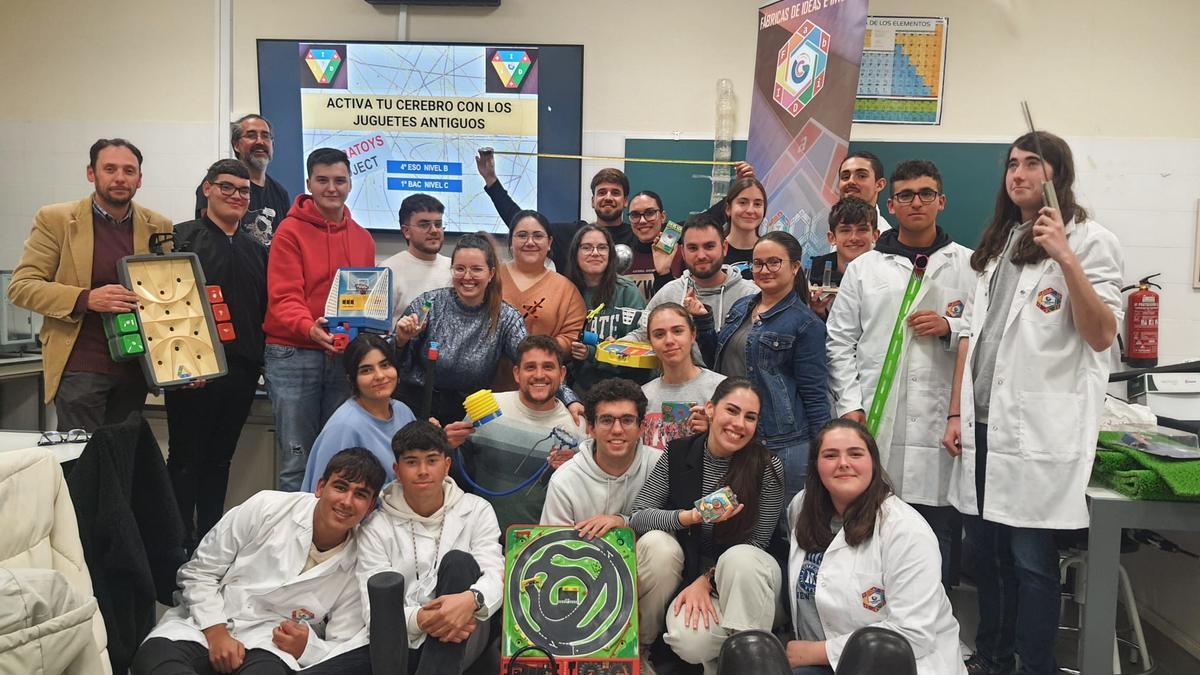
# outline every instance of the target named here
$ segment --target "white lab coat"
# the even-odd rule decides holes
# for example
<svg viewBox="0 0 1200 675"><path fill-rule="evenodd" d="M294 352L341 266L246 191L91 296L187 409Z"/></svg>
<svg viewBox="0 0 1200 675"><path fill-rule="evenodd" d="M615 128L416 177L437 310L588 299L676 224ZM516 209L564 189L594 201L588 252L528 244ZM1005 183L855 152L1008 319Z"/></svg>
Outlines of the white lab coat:
<svg viewBox="0 0 1200 675"><path fill-rule="evenodd" d="M1075 529L1089 526L1089 518L1084 493L1090 476L1110 364L1108 352L1095 352L1079 335L1072 319L1072 303L1060 265L1048 259L1023 267L1010 306L991 311L1007 310L1006 327L998 350L990 397L984 519L1016 527ZM1066 226L1068 240L1093 288L1121 322L1123 315L1120 290L1124 261L1117 237L1091 220ZM976 342L970 341L961 395L962 455L955 462L950 491L950 502L963 514L977 515L975 472L975 415L972 364ZM977 283L970 332L977 336L989 310L988 289L998 261L993 258ZM1039 299L1056 293L1062 297L1056 305Z"/></svg>
<svg viewBox="0 0 1200 675"><path fill-rule="evenodd" d="M937 539L926 521L911 507L894 495L885 500L876 519L873 537L855 547L847 545L843 531L836 534L826 551L817 576L815 602L825 636L826 653L832 667L836 669L849 638L858 628L877 626L897 632L908 641L915 655L918 675L954 675L967 673L959 651L959 627L941 583L941 561ZM798 546L793 532L789 537L788 590L792 617L797 615L797 580L806 552ZM800 491L788 506L788 519L793 528L803 502L804 491ZM878 590L882 591L883 604L874 612L865 598Z"/></svg>
<svg viewBox="0 0 1200 675"><path fill-rule="evenodd" d="M398 571L405 579L405 617L410 648L419 648L427 635L417 627L416 613L434 598L438 565L448 551L457 550L471 553L483 574L472 587L484 595L484 606L475 616L481 621L489 618L502 606L504 561L500 543L500 530L494 510L486 500L473 494L465 494L447 477L444 484L447 499L441 523L440 541L435 527L430 527L430 519L401 512L389 506L403 500L401 483L395 481L383 489L381 510L361 527L360 536L358 577L363 609L369 622L369 598L366 585L370 577L381 571Z"/></svg>
<svg viewBox="0 0 1200 675"><path fill-rule="evenodd" d="M365 625L354 573L357 553L355 534L340 553L303 573L312 542L313 514L318 500L313 494L261 491L227 513L202 540L192 559L179 570L178 579L182 589L182 603L166 612L149 637L208 644L201 629L225 623L231 635L248 649L264 649L277 655L292 669L307 667L367 643ZM309 616L309 642L299 661L276 647L271 639L273 630L282 620Z"/></svg>
<svg viewBox="0 0 1200 675"><path fill-rule="evenodd" d="M977 275L970 267L971 250L953 242L932 254L910 313L926 309L946 317L951 332L946 338L918 337L905 325L904 349L877 435L882 464L896 483L897 492L906 502L931 506L947 506L952 461L941 445L951 394L958 336L966 332ZM840 416L858 409L869 412L902 300L914 266L905 256L873 250L861 255L849 264L830 311L827 324L827 354L835 414Z"/></svg>

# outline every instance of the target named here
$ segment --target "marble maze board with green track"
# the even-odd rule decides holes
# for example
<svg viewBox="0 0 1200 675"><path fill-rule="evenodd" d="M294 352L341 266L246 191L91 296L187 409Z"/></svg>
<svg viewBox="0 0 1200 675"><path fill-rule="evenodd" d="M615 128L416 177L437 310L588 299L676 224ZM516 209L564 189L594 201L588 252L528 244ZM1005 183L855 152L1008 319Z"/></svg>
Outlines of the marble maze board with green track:
<svg viewBox="0 0 1200 675"><path fill-rule="evenodd" d="M568 526L513 526L506 531L502 654L503 672L517 674L547 673L638 674L638 658L635 536L630 528L615 528L599 538L587 540ZM532 644L540 649L525 652L510 669L509 663L513 655ZM542 649L555 656L556 668L551 670Z"/></svg>

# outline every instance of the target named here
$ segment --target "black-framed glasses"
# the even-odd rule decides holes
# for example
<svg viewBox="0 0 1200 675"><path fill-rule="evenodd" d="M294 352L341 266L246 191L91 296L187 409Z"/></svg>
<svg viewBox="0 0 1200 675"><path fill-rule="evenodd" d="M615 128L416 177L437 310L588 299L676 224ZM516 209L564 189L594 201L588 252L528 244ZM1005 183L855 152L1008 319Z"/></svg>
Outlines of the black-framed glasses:
<svg viewBox="0 0 1200 675"><path fill-rule="evenodd" d="M896 201L902 204L909 204L913 202L914 198L919 198L922 203L932 203L941 193L938 191L930 189L923 189L917 192L907 190L897 193L893 197Z"/></svg>
<svg viewBox="0 0 1200 675"><path fill-rule="evenodd" d="M662 211L656 208L649 208L639 212L631 211L629 213L629 218L632 223L640 220L651 220L657 217Z"/></svg>
<svg viewBox="0 0 1200 675"><path fill-rule="evenodd" d="M272 133L268 131L264 131L260 132L256 131L249 131L242 134L241 138L242 138L252 141L256 141L260 140L266 142L272 141L273 137Z"/></svg>
<svg viewBox="0 0 1200 675"><path fill-rule="evenodd" d="M610 251L608 244L581 244L579 247L580 252L587 254L597 253L606 254Z"/></svg>
<svg viewBox="0 0 1200 675"><path fill-rule="evenodd" d="M251 191L249 186L243 187L239 187L231 183L223 181L213 183L219 190L222 195L226 197L231 197L236 193L239 197L249 199Z"/></svg>
<svg viewBox="0 0 1200 675"><path fill-rule="evenodd" d="M542 243L548 238L546 233L542 231L521 231L513 234L513 239L519 242L525 242L531 239L537 243Z"/></svg>
<svg viewBox="0 0 1200 675"><path fill-rule="evenodd" d="M638 420L637 416L633 415L611 416L613 415L601 415L596 418L596 426L600 428L611 428L615 423L619 422L622 427L631 428L638 424Z"/></svg>
<svg viewBox="0 0 1200 675"><path fill-rule="evenodd" d="M765 269L769 272L773 273L779 271L785 260L775 257L773 257L765 260L756 259L751 262L751 268L753 272L761 272Z"/></svg>
<svg viewBox="0 0 1200 675"><path fill-rule="evenodd" d="M37 446L46 446L62 444L86 442L90 440L91 433L81 428L75 428L65 432L53 431L43 432L37 442Z"/></svg>

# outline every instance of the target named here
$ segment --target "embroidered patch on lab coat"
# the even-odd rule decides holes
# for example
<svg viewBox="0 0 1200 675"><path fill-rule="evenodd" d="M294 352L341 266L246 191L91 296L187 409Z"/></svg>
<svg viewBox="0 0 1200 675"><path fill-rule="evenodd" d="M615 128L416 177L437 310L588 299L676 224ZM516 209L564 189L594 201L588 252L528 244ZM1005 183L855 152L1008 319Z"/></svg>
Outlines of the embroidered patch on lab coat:
<svg viewBox="0 0 1200 675"><path fill-rule="evenodd" d="M862 593L862 601L864 608L876 613L886 606L885 591L881 588L873 586Z"/></svg>
<svg viewBox="0 0 1200 675"><path fill-rule="evenodd" d="M1043 312L1048 314L1060 309L1062 305L1062 294L1058 290L1048 287L1038 292L1036 303L1037 307Z"/></svg>
<svg viewBox="0 0 1200 675"><path fill-rule="evenodd" d="M963 314L965 306L963 301L959 300L955 300L947 305L946 311L945 313L947 317L954 318L961 318Z"/></svg>
<svg viewBox="0 0 1200 675"><path fill-rule="evenodd" d="M292 620L301 623L310 623L315 619L315 615L312 611L305 608L299 608L292 611L291 616Z"/></svg>

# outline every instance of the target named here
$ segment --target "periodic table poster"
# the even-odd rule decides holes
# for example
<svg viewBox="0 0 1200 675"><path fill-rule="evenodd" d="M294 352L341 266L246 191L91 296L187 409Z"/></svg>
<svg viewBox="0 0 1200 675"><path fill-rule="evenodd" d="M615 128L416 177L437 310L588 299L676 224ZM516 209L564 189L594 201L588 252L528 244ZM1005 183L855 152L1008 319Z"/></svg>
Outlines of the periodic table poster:
<svg viewBox="0 0 1200 675"><path fill-rule="evenodd" d="M946 55L948 18L943 17L916 17L868 16L853 120L857 122L932 125L940 124L942 108Z"/></svg>

